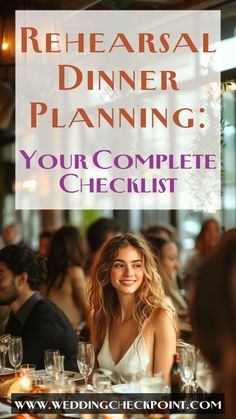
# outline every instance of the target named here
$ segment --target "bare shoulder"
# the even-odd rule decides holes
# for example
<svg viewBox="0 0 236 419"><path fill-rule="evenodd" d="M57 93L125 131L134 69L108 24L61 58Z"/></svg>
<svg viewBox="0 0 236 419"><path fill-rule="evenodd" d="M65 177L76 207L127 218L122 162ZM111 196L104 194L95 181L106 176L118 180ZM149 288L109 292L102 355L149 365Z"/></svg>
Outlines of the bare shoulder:
<svg viewBox="0 0 236 419"><path fill-rule="evenodd" d="M75 275L79 275L83 274L83 270L82 267L76 265L72 265L68 267L68 272L71 276Z"/></svg>
<svg viewBox="0 0 236 419"><path fill-rule="evenodd" d="M85 311L87 317L87 312L88 304L86 292L86 281L84 272L82 268L78 266L71 266L69 269L71 270L67 273L70 275L70 282L73 294L79 309L81 310L81 309Z"/></svg>
<svg viewBox="0 0 236 419"><path fill-rule="evenodd" d="M157 308L152 314L150 321L150 325L152 328L155 334L159 335L161 333L162 335L165 330L168 333L172 333L176 334L175 315L175 311L170 308Z"/></svg>
<svg viewBox="0 0 236 419"><path fill-rule="evenodd" d="M161 321L159 322L165 321L169 321L174 322L175 313L173 309L170 307L168 308L158 308L154 310L151 317L151 321Z"/></svg>
<svg viewBox="0 0 236 419"><path fill-rule="evenodd" d="M79 280L84 280L85 278L84 272L82 268L80 266L72 265L74 266L70 266L67 271L68 275L68 276L72 282L77 282Z"/></svg>

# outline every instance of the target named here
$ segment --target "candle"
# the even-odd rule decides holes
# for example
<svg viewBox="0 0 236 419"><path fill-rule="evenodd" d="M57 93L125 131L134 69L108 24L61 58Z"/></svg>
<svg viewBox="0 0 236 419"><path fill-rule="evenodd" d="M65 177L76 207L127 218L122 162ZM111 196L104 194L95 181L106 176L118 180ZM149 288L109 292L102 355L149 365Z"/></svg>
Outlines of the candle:
<svg viewBox="0 0 236 419"><path fill-rule="evenodd" d="M23 374L22 374L20 378L19 377L19 382L21 389L25 391L29 391L31 389L32 385L32 378L27 372Z"/></svg>

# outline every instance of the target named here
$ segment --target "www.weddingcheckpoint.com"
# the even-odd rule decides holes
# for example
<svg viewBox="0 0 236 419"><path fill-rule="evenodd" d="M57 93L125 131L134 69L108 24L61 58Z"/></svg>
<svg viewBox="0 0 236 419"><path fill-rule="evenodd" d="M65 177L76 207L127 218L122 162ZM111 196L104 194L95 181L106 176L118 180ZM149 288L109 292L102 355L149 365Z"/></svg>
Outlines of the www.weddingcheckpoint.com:
<svg viewBox="0 0 236 419"><path fill-rule="evenodd" d="M149 413L205 413L224 413L224 395L218 394L204 395L206 394L189 395L177 394L173 396L161 394L124 394L120 395L112 394L78 394L12 394L12 413L36 413L40 412L49 413L89 413L93 414L98 413L117 413L129 414L138 413L142 414Z"/></svg>

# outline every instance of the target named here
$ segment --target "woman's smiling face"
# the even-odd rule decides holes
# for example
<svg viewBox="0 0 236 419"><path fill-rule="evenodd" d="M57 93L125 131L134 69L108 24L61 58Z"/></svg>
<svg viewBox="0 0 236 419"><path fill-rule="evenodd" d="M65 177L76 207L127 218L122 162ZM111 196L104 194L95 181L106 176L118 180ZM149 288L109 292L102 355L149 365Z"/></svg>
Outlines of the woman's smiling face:
<svg viewBox="0 0 236 419"><path fill-rule="evenodd" d="M143 265L143 261L140 254L134 247L130 246L126 246L119 249L119 250L112 264L110 275L111 282L113 286L116 290L118 294L134 294L138 289L142 283L144 274Z"/></svg>

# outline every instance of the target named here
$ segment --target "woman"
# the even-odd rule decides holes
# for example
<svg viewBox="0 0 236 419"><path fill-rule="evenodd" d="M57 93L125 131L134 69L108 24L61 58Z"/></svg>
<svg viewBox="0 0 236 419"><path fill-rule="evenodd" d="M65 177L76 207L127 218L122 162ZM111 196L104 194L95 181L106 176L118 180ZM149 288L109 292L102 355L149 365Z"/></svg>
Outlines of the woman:
<svg viewBox="0 0 236 419"><path fill-rule="evenodd" d="M178 248L175 242L171 240L165 240L161 238L150 236L148 240L153 250L154 254L157 258L160 265L160 270L163 281L164 290L166 294L175 308L179 316L183 317L188 314L188 309L187 304L183 296L185 290L180 289L178 281L181 279L177 277L177 272L179 268Z"/></svg>
<svg viewBox="0 0 236 419"><path fill-rule="evenodd" d="M142 372L163 373L165 381L168 382L174 354L176 349L176 331L173 311L167 305L159 276L157 272L154 258L148 244L142 239L130 234L126 234L122 236L118 236L106 242L98 254L94 262L89 283L89 292L91 308L94 313L93 326L93 340L99 365L117 371L121 377Z"/></svg>
<svg viewBox="0 0 236 419"><path fill-rule="evenodd" d="M195 284L194 276L196 275L197 271L206 258L210 256L214 251L219 243L221 236L221 228L219 223L215 218L210 218L205 221L202 225L201 229L196 239L195 248L195 254L193 254L187 262L184 270L185 280L185 287L187 291L188 296L188 300L191 301L192 295L194 290Z"/></svg>
<svg viewBox="0 0 236 419"><path fill-rule="evenodd" d="M161 276L163 281L164 290L170 305L175 308L177 315L178 325L182 339L187 340L191 338L192 332L191 326L189 322L189 318L188 307L187 303L184 297L185 296L185 292L181 286L181 278L177 277L177 272L179 268L178 248L175 242L171 240L165 240L161 238L151 236L147 239L153 250L154 254L157 259Z"/></svg>
<svg viewBox="0 0 236 419"><path fill-rule="evenodd" d="M48 268L48 277L46 287L43 293L61 309L67 316L74 327L77 329L82 320L86 319L88 305L86 297L86 289L84 272L82 267L85 259L85 254L80 234L77 228L70 226L64 226L56 231L53 235L49 252L47 264Z"/></svg>

